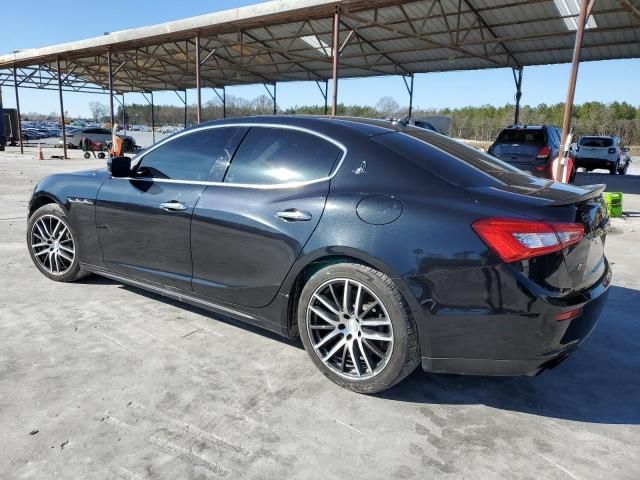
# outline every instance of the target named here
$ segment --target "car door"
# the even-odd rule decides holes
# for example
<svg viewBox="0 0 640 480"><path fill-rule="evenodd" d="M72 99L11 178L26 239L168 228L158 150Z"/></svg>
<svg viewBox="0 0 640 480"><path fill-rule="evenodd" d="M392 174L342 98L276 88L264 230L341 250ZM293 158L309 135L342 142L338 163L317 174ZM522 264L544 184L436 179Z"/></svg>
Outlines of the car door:
<svg viewBox="0 0 640 480"><path fill-rule="evenodd" d="M268 305L276 295L282 282L318 223L323 212L332 174L337 168L346 151L342 145L330 139L300 129L253 126L239 147L228 169L223 184L207 186L194 210L192 225L193 291L214 300L252 307L262 307Z"/></svg>
<svg viewBox="0 0 640 480"><path fill-rule="evenodd" d="M214 178L221 181L232 154L246 130L239 128L204 128L186 132L154 147L134 162L132 178L110 178L101 186L96 203L96 224L103 252L105 266L113 271L172 288L191 290L192 269L190 243L190 224L193 210L208 181Z"/></svg>

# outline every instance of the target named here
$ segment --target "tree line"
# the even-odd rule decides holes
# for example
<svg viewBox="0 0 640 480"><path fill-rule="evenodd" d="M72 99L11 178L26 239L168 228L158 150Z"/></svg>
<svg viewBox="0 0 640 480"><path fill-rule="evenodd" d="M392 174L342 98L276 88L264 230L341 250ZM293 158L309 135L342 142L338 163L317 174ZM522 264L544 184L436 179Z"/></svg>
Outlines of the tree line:
<svg viewBox="0 0 640 480"><path fill-rule="evenodd" d="M628 144L640 144L640 106L634 106L626 102L605 103L593 101L574 106L572 124L574 135L618 135ZM453 137L481 141L493 141L502 128L513 123L515 107L512 103L501 106L488 105L473 107L432 109L414 108L412 118L436 115L451 117L451 126L447 134ZM348 105L341 102L337 107L337 115L377 118L401 117L407 113L408 107L402 107L391 97L383 97L374 105ZM274 110L270 96L262 95L250 100L227 94L226 101L226 116L231 117L271 114ZM548 124L561 127L564 110L564 102L550 105L542 104L535 106L526 105L521 107L520 123L528 125ZM132 104L118 107L117 122L129 125L151 125L151 107L147 104ZM155 105L154 110L156 125L183 125L185 120L184 107L171 105ZM222 118L223 114L222 102L215 98L202 105L202 117L204 121ZM278 114L299 114L324 115L324 105L297 105L282 110L278 108ZM90 110L95 121L108 121L108 109L103 105L92 101ZM196 108L193 104L187 106L186 124L193 125L196 118ZM45 117L44 115L28 114L24 118L37 117Z"/></svg>

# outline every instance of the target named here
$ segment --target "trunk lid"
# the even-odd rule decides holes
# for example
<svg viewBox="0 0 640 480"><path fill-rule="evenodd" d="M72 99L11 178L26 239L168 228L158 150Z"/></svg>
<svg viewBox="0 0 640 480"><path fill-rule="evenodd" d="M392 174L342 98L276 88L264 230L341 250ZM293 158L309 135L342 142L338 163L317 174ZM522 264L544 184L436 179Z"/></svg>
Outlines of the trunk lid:
<svg viewBox="0 0 640 480"><path fill-rule="evenodd" d="M564 257L572 288L579 291L586 289L598 282L606 270L606 261L604 253L606 234L609 228L609 221L606 204L602 196L606 185L575 186L540 179L522 184L505 183L499 186L485 187L472 187L467 189L474 199L480 202L491 204L497 208L534 219L553 222L571 222L581 224L585 232L584 238L578 243L562 250Z"/></svg>
<svg viewBox="0 0 640 480"><path fill-rule="evenodd" d="M575 208L575 223L582 224L585 230L585 235L581 242L564 250L565 262L574 287L579 291L590 287L598 281L606 271L606 262L604 252L606 236L610 224L606 204L601 194L596 195L574 204Z"/></svg>

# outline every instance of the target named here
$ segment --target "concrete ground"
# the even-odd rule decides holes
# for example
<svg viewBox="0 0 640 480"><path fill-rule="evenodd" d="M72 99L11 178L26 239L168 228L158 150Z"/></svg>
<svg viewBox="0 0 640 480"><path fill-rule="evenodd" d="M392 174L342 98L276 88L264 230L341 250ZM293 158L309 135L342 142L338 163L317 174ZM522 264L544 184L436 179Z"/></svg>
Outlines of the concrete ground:
<svg viewBox="0 0 640 480"><path fill-rule="evenodd" d="M176 479L180 478L281 479L387 479L640 479L640 258L640 176L578 175L579 183L617 182L615 189L625 191L626 218L616 221L607 241L608 256L614 264L613 287L599 326L579 350L559 367L534 378L500 378L430 375L418 370L395 389L378 396L355 395L334 385L315 369L300 346L255 329L95 276L73 285L48 281L31 263L24 243L27 198L38 179L49 173L104 165L102 160L37 161L11 153L0 154L0 366L0 479Z"/></svg>

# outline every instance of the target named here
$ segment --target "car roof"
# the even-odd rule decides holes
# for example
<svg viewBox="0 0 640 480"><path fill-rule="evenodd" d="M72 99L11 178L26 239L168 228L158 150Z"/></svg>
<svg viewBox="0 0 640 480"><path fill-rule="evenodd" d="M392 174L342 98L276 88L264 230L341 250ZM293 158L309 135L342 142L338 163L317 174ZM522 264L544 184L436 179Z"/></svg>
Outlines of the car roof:
<svg viewBox="0 0 640 480"><path fill-rule="evenodd" d="M355 117L337 117L306 115L266 115L262 116L251 116L230 118L210 121L191 128L199 128L209 125L238 124L265 123L269 124L297 126L301 128L307 128L311 130L323 131L334 130L342 131L347 130L365 136L369 136L396 131L401 131L404 127L395 125L386 120Z"/></svg>

